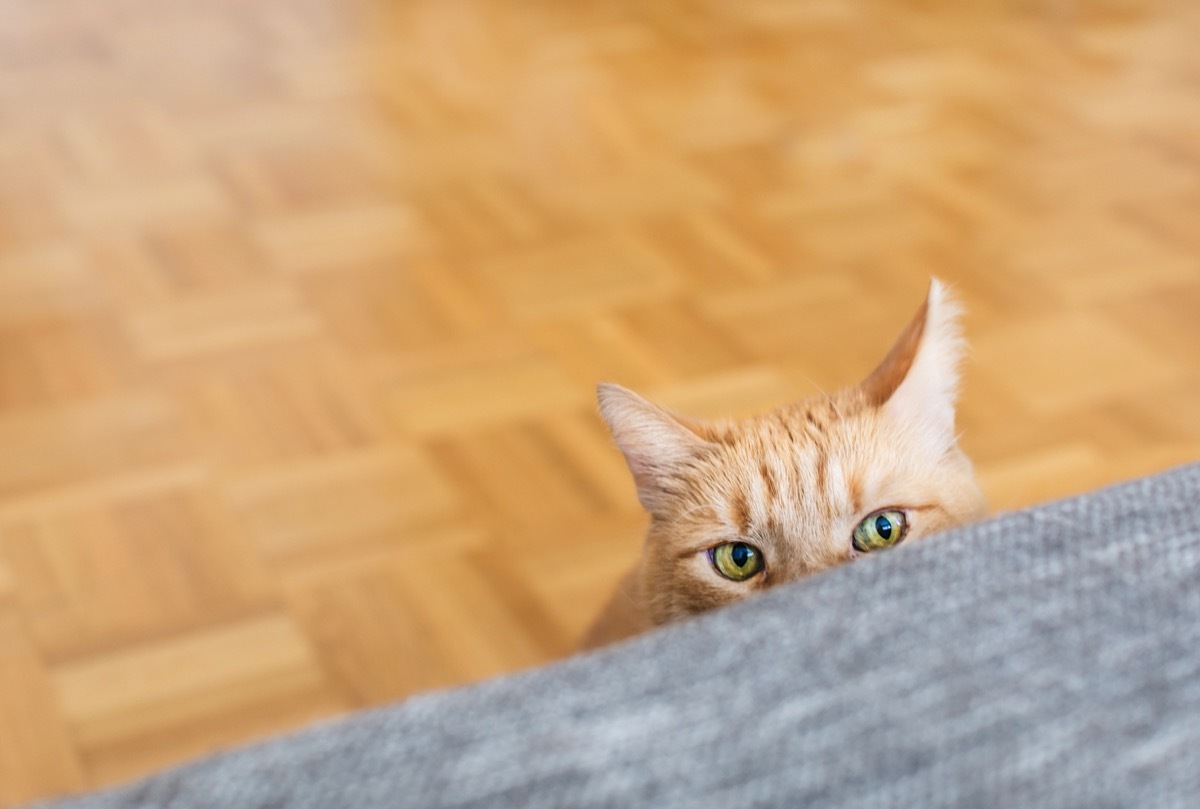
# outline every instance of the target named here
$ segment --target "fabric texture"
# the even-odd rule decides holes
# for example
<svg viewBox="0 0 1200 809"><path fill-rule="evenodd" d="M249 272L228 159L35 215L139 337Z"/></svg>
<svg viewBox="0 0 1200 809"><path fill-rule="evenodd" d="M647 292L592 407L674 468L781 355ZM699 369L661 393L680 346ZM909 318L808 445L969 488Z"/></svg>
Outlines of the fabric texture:
<svg viewBox="0 0 1200 809"><path fill-rule="evenodd" d="M881 554L617 647L476 686L423 696L169 772L123 789L55 805L60 809L358 807L863 807L1195 807L1200 795L1200 466L1191 466L1084 496L1012 514Z"/></svg>

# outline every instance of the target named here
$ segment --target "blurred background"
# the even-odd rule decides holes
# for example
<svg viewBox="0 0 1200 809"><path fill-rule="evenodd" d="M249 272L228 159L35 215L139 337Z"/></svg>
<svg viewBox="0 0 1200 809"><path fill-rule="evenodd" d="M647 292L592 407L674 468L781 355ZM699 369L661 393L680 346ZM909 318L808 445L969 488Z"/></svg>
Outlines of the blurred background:
<svg viewBox="0 0 1200 809"><path fill-rule="evenodd" d="M856 381L875 364L920 302L932 273L950 282L966 303L971 352L959 424L994 508L1011 509L1200 458L1200 14L1193 2L818 0L501 2L497 0L0 0L0 804L85 789L344 712L568 655L618 577L637 556L644 524L623 464L594 412L593 384L612 379L695 415L745 414Z"/></svg>

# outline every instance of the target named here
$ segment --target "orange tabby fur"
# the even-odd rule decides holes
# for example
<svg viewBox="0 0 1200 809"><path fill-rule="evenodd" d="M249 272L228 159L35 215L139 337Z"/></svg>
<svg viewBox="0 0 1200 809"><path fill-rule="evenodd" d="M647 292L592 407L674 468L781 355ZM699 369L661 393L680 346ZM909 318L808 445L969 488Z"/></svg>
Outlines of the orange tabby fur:
<svg viewBox="0 0 1200 809"><path fill-rule="evenodd" d="M985 506L970 463L957 446L954 426L957 368L964 347L957 325L958 307L935 279L923 305L880 365L860 384L827 397L806 399L745 420L704 423L676 415L615 384L601 384L598 393L601 411L634 477L640 501L651 517L642 558L625 578L584 641L585 649L606 644L681 618L736 601L752 593L853 560L861 554L850 543L857 522L880 508L903 509L909 522L904 544L983 516ZM706 551L722 542L747 541L761 550L767 564L761 573L744 582L729 581L714 570Z"/></svg>

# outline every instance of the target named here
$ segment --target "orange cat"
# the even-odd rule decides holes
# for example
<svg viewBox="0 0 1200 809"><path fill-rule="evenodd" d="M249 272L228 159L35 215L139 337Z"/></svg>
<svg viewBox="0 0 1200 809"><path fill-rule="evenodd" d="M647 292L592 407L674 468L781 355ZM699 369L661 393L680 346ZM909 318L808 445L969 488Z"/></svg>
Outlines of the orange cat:
<svg viewBox="0 0 1200 809"><path fill-rule="evenodd" d="M904 541L911 541L981 517L986 509L969 461L957 446L954 424L958 365L964 346L957 324L958 307L940 282L933 280L926 300L880 365L860 384L829 397L807 399L743 421L706 423L678 416L615 384L601 384L598 393L601 411L634 477L639 499L651 518L642 558L624 580L583 643L585 648L602 645L668 622L736 601L754 592L808 575Z"/></svg>

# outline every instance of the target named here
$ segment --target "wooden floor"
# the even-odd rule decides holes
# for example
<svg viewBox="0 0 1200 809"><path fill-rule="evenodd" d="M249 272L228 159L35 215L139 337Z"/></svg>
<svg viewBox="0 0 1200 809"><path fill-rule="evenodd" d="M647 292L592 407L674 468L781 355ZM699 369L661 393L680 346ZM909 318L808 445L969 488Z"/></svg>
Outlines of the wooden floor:
<svg viewBox="0 0 1200 809"><path fill-rule="evenodd" d="M743 413L853 381L869 369L919 302L931 273L950 281L967 302L973 352L959 421L994 507L1013 508L1200 458L1200 5L1190 2L951 2L746 0L742 2L418 0L386 4L331 0L5 0L0 22L0 805L111 784L188 757L427 689L541 663L568 653L617 576L637 554L643 522L625 471L593 411L593 383L611 378L696 414Z"/></svg>

